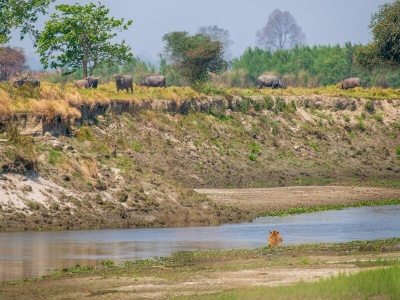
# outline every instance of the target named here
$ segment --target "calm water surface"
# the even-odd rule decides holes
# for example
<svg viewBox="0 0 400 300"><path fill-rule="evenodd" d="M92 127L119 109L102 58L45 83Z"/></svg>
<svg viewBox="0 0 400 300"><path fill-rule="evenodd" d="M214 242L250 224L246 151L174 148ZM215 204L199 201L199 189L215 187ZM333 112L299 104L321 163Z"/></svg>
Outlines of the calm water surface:
<svg viewBox="0 0 400 300"><path fill-rule="evenodd" d="M32 277L39 277L50 273L56 269L72 267L78 264L83 265L98 265L99 261L106 260L111 260L117 263L125 261L169 256L173 253L201 249L252 249L265 246L270 230L278 230L284 239L283 245L330 242L344 242L358 240L386 239L400 236L400 205L357 208L335 211L329 211L285 217L267 217L259 218L251 223L232 224L214 227L165 228L149 229L103 230L43 232L0 233L0 282Z"/></svg>

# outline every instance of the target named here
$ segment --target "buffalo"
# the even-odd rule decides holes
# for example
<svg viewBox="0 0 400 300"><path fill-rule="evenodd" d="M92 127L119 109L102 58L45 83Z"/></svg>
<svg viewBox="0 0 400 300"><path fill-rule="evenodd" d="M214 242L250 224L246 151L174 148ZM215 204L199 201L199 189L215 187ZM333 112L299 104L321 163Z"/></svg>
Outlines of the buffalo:
<svg viewBox="0 0 400 300"><path fill-rule="evenodd" d="M89 88L97 88L98 84L98 80L101 76L100 74L100 76L96 78L94 75L91 75L86 78L88 82Z"/></svg>
<svg viewBox="0 0 400 300"><path fill-rule="evenodd" d="M98 84L98 80L101 76L100 74L100 76L96 78L94 75L90 75L85 79L75 81L75 86L80 89L83 88L88 89L93 88L97 88Z"/></svg>
<svg viewBox="0 0 400 300"><path fill-rule="evenodd" d="M361 83L359 78L347 78L343 80L341 84L341 88L344 90L351 88L360 87L361 85Z"/></svg>
<svg viewBox="0 0 400 300"><path fill-rule="evenodd" d="M147 75L141 82L140 86L153 87L165 87L166 85L166 80L165 76L159 75Z"/></svg>
<svg viewBox="0 0 400 300"><path fill-rule="evenodd" d="M23 78L15 81L14 80L13 87L17 88L23 85L26 85L34 87L39 87L40 85L40 81L35 78L31 78L25 77L27 78Z"/></svg>
<svg viewBox="0 0 400 300"><path fill-rule="evenodd" d="M89 87L88 80L86 79L81 79L83 80L79 80L75 81L75 86L80 89L84 88L88 89Z"/></svg>
<svg viewBox="0 0 400 300"><path fill-rule="evenodd" d="M270 87L273 89L279 88L283 89L287 88L286 87L277 76L273 75L262 75L257 78L257 87L260 89L265 86L266 87Z"/></svg>
<svg viewBox="0 0 400 300"><path fill-rule="evenodd" d="M128 75L117 75L112 77L115 79L117 90L118 93L120 89L122 90L126 89L127 94L128 93L130 89L133 94L133 80L132 76Z"/></svg>

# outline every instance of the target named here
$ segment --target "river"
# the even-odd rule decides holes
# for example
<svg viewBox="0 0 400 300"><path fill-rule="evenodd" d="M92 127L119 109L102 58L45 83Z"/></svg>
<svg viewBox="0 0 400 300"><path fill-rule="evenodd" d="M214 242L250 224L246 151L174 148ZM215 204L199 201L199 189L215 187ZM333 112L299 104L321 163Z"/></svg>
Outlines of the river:
<svg viewBox="0 0 400 300"><path fill-rule="evenodd" d="M179 251L189 251L201 249L251 249L266 246L266 240L270 230L278 230L283 238L283 245L292 245L312 243L337 242L346 242L356 240L370 240L400 237L400 205L353 208L334 211L328 211L284 217L265 217L259 218L250 223L230 224L212 227L159 228L139 229L105 230L56 231L40 232L0 232L0 282L36 277L49 274L56 269L72 267L78 265L98 265L100 261L111 260L117 263L134 260L168 256Z"/></svg>

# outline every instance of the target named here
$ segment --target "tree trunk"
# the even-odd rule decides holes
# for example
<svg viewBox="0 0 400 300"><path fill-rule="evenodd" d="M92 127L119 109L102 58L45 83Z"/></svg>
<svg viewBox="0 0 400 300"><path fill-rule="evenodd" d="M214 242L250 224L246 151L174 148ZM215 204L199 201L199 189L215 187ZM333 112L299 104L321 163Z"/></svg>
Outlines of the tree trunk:
<svg viewBox="0 0 400 300"><path fill-rule="evenodd" d="M88 50L86 49L84 49L83 54L83 59L82 63L83 71L83 77L85 80L88 76L87 71L87 67L88 61L87 63L88 54Z"/></svg>

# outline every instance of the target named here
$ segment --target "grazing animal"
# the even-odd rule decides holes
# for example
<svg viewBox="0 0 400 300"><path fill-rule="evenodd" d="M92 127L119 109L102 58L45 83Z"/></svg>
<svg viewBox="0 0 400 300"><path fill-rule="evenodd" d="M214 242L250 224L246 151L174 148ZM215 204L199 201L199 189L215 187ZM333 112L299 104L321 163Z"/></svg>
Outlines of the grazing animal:
<svg viewBox="0 0 400 300"><path fill-rule="evenodd" d="M166 80L165 76L159 75L147 75L142 81L140 85L142 86L153 87L166 87Z"/></svg>
<svg viewBox="0 0 400 300"><path fill-rule="evenodd" d="M86 78L86 79L88 82L89 88L97 88L98 84L98 80L101 76L100 74L100 76L96 78L94 75L91 75Z"/></svg>
<svg viewBox="0 0 400 300"><path fill-rule="evenodd" d="M282 243L283 239L280 235L278 231L273 230L273 231L268 232L270 233L270 235L267 240L268 244L272 246L278 246Z"/></svg>
<svg viewBox="0 0 400 300"><path fill-rule="evenodd" d="M86 79L81 79L83 80L79 80L75 81L75 86L80 89L84 88L88 89L89 87L88 80Z"/></svg>
<svg viewBox="0 0 400 300"><path fill-rule="evenodd" d="M117 90L118 93L120 89L122 90L126 89L127 94L129 91L129 89L131 89L131 93L133 93L133 80L132 76L128 75L117 75L112 78L115 79Z"/></svg>
<svg viewBox="0 0 400 300"><path fill-rule="evenodd" d="M96 78L94 75L90 75L85 79L75 81L75 86L80 89L83 88L88 89L93 88L97 88L98 84L98 80L101 76L100 74L100 76Z"/></svg>
<svg viewBox="0 0 400 300"><path fill-rule="evenodd" d="M257 85L258 89L260 89L265 86L266 87L270 87L273 89L279 88L283 89L287 88L286 87L277 76L273 75L262 75L257 78Z"/></svg>
<svg viewBox="0 0 400 300"><path fill-rule="evenodd" d="M359 78L347 78L343 80L341 86L342 89L345 90L350 88L361 87L361 83Z"/></svg>
<svg viewBox="0 0 400 300"><path fill-rule="evenodd" d="M14 80L13 87L17 88L23 85L28 85L34 87L39 87L40 85L40 81L35 78L30 78L26 77L15 81Z"/></svg>

